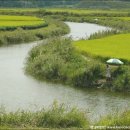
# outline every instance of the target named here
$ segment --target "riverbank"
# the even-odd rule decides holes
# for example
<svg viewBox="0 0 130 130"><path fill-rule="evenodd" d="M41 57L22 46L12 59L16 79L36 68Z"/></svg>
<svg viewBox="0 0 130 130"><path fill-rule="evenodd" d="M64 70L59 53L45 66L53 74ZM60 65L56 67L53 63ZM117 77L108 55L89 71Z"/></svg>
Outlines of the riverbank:
<svg viewBox="0 0 130 130"><path fill-rule="evenodd" d="M19 28L13 31L0 31L0 46L15 44L17 44L31 42L39 40L41 40L55 36L61 36L67 34L69 31L69 29L67 25L60 21L52 19L53 18L46 17L45 19L47 24L49 25L46 27L38 28L40 29L25 30L21 28Z"/></svg>
<svg viewBox="0 0 130 130"><path fill-rule="evenodd" d="M105 67L105 60L104 63L97 59L88 56L84 56L74 48L72 44L70 39L64 39L54 38L50 40L49 40L47 45L42 44L35 47L30 51L29 56L27 60L26 66L26 70L27 74L34 76L37 79L44 81L44 80L58 83L62 83L68 85L75 86L81 88L102 88L120 92L128 92L130 91L129 84L130 86L129 71L129 66L113 67L111 72L112 74L113 79L110 83L106 82L105 77L106 68Z"/></svg>
<svg viewBox="0 0 130 130"><path fill-rule="evenodd" d="M26 68L26 72L31 75L38 79L43 80L51 81L56 82L62 82L62 83L71 85L79 87L92 87L96 82L98 78L99 80L102 76L103 71L102 70L102 65L99 63L96 64L96 59L94 62L93 60L89 61L85 60L80 53L77 52L71 43L71 40L69 39L64 39L54 38L47 42L49 43L45 45L43 44L33 48L29 54L29 56L27 60Z"/></svg>
<svg viewBox="0 0 130 130"><path fill-rule="evenodd" d="M88 128L89 124L89 121L85 115L85 113L76 108L68 108L63 104L59 104L56 102L54 102L49 108L45 109L44 108L39 111L33 112L29 111L19 110L15 112L12 112L8 113L1 109L0 110L0 128L4 127L8 129L9 128L17 128L15 129L21 128L25 129L25 128L29 129L45 128L82 128Z"/></svg>
<svg viewBox="0 0 130 130"><path fill-rule="evenodd" d="M49 108L45 109L44 108L39 111L32 112L30 111L19 110L15 112L11 112L7 113L7 112L1 109L0 110L0 129L41 129L60 130L60 129L64 130L68 129L75 130L83 129L84 130L97 128L101 128L101 126L104 130L111 127L112 128L113 127L114 129L118 127L120 129L125 127L129 129L130 125L130 121L129 114L130 116L130 111L127 110L121 113L119 113L116 111L113 113L106 116L101 117L100 120L93 122L90 121L84 112L76 108L69 108L64 106L64 104L57 104L57 102L54 102Z"/></svg>

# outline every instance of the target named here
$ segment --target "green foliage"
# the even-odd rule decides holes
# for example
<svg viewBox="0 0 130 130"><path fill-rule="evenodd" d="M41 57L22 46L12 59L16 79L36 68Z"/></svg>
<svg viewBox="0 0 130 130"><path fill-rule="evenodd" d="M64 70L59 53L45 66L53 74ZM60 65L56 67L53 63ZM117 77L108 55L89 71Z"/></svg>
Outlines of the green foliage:
<svg viewBox="0 0 130 130"><path fill-rule="evenodd" d="M103 126L129 126L130 124L130 111L126 111L121 114L117 113L113 114L115 113L113 113L107 116L102 118L96 125Z"/></svg>
<svg viewBox="0 0 130 130"><path fill-rule="evenodd" d="M97 80L101 77L102 73L102 66L98 63L91 62L87 60L79 53L75 49L71 43L71 40L69 39L59 39L56 38L49 40L46 45L40 45L34 48L30 51L29 56L27 60L26 68L26 72L41 80L47 80L55 82L62 82L68 84L69 84L80 87L90 87L90 85L92 86L96 81Z"/></svg>
<svg viewBox="0 0 130 130"><path fill-rule="evenodd" d="M28 111L20 111L20 110L15 112L11 112L7 113L8 112L2 112L1 110L0 117L0 127L6 127L4 126L11 128L72 128L70 127L84 128L89 126L89 122L87 118L86 117L84 112L82 112L76 108L66 108L64 104L62 104L58 105L55 101L51 107L47 109L43 109L39 111L34 112Z"/></svg>
<svg viewBox="0 0 130 130"><path fill-rule="evenodd" d="M90 35L91 36L87 39L90 40L95 39L99 39L104 37L112 35L119 34L120 32L114 29L109 29L111 30L101 31L100 31Z"/></svg>
<svg viewBox="0 0 130 130"><path fill-rule="evenodd" d="M76 86L81 87L79 86L83 87L87 87L85 86L89 87L93 87L91 86L96 87L95 85L97 80L101 78L103 75L103 70L104 72L102 65L98 63L97 65L97 63L93 61L93 62L88 63L87 68L86 66L85 70L80 70L79 74L74 77L73 80L73 84Z"/></svg>
<svg viewBox="0 0 130 130"><path fill-rule="evenodd" d="M46 20L49 25L47 27L36 29L28 30L24 30L21 28L17 28L17 30L13 31L0 31L0 45L15 44L25 43L29 42L43 39L54 36L59 36L65 34L69 32L69 29L67 25L66 25L62 22L48 18L46 18Z"/></svg>
<svg viewBox="0 0 130 130"><path fill-rule="evenodd" d="M121 66L119 71L119 69L114 72L115 76L116 75L113 82L113 87L111 88L115 91L121 92L125 91L129 92L130 90L130 68L128 67L122 67L121 69Z"/></svg>

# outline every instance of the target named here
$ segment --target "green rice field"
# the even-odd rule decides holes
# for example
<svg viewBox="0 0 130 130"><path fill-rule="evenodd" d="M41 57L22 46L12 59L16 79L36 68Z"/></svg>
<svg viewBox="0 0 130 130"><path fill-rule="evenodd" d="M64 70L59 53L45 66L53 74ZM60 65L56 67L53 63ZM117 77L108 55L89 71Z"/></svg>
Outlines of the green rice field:
<svg viewBox="0 0 130 130"><path fill-rule="evenodd" d="M0 15L0 28L5 27L14 27L29 26L38 26L46 23L45 22L43 19L41 19L36 17L26 16L18 16L4 15Z"/></svg>
<svg viewBox="0 0 130 130"><path fill-rule="evenodd" d="M87 40L82 40L74 42L74 44L79 51L89 54L96 56L107 57L115 58L119 58L123 59L130 60L130 34L119 34L121 35L117 35L106 37L101 39Z"/></svg>

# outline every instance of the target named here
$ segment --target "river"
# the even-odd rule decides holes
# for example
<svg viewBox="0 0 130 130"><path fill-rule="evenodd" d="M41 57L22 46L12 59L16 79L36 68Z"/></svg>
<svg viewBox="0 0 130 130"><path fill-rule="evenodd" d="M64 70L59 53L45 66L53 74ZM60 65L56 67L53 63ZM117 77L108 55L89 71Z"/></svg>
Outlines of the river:
<svg viewBox="0 0 130 130"><path fill-rule="evenodd" d="M7 111L15 111L18 109L38 110L44 107L47 107L52 104L54 100L56 100L60 103L63 103L69 106L75 106L86 111L87 114L89 115L90 119L97 119L101 116L109 113L116 110L123 110L127 108L130 108L130 97L125 95L115 94L99 91L86 90L82 90L71 87L58 84L53 84L44 82L40 82L24 74L24 66L26 59L27 56L30 49L37 44L37 42L33 42L35 43L25 44L13 45L5 47L1 47L0 50L0 105L5 107ZM71 30L70 34L67 36L70 36L75 40L82 38L85 38L91 34L100 30L104 30L107 28L93 24L85 23L80 23L66 22L70 28Z"/></svg>

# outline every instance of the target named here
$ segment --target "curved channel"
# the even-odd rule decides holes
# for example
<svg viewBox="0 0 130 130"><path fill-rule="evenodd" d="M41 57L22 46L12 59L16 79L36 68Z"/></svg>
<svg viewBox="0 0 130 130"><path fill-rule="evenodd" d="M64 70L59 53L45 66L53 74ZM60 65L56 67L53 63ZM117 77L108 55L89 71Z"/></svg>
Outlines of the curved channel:
<svg viewBox="0 0 130 130"><path fill-rule="evenodd" d="M41 109L42 107L46 107L52 104L54 100L56 100L60 103L63 103L70 106L75 106L86 111L91 118L92 119L96 119L100 117L100 116L111 112L117 109L122 110L126 108L130 108L130 97L122 95L106 93L107 92L87 90L86 91L67 86L48 83L44 82L40 82L36 80L31 77L25 75L23 67L26 60L27 55L30 49L37 44L35 41L34 43L26 44L15 45L6 47L1 47L0 50L0 105L5 107L7 111L14 111L18 109L22 109L37 110ZM72 32L68 35L70 36L74 39L84 38L97 31L106 29L106 27L99 26L94 24L84 23L80 23L66 22L70 28Z"/></svg>

